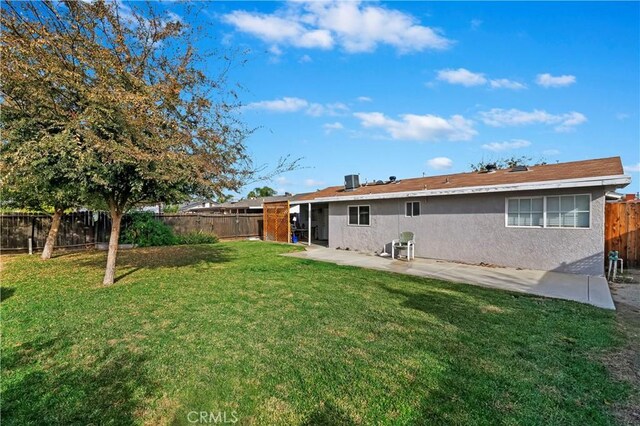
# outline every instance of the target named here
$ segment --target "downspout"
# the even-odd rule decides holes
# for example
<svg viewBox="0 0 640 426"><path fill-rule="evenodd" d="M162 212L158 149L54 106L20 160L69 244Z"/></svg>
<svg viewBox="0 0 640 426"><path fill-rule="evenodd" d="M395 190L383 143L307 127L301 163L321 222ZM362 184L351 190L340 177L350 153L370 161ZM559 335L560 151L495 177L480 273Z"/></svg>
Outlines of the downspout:
<svg viewBox="0 0 640 426"><path fill-rule="evenodd" d="M308 203L308 224L307 228L308 236L308 246L312 245L311 244L311 231L312 233L311 226L311 203Z"/></svg>

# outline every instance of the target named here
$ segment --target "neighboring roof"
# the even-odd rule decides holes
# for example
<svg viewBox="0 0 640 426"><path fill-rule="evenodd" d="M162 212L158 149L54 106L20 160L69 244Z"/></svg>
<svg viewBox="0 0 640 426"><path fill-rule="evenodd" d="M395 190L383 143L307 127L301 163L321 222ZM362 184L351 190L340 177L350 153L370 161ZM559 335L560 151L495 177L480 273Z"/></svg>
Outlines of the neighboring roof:
<svg viewBox="0 0 640 426"><path fill-rule="evenodd" d="M491 172L474 172L404 179L382 184L368 184L352 190L345 190L343 186L330 187L299 197L297 201L334 201L354 199L396 198L423 195L448 195L459 194L568 187L613 186L619 187L626 186L632 179L624 174L620 157L598 159L534 166L529 167L527 171L511 171L511 169L502 169Z"/></svg>
<svg viewBox="0 0 640 426"><path fill-rule="evenodd" d="M303 193L305 194L289 195L281 195L266 197L260 197L227 202L215 205L210 208L216 210L227 209L262 209L264 203L287 201L294 201L303 196L306 196L310 193Z"/></svg>
<svg viewBox="0 0 640 426"><path fill-rule="evenodd" d="M185 212L195 210L199 210L214 207L219 204L212 200L201 199L203 200L195 200L185 204L181 205L179 209L180 212Z"/></svg>

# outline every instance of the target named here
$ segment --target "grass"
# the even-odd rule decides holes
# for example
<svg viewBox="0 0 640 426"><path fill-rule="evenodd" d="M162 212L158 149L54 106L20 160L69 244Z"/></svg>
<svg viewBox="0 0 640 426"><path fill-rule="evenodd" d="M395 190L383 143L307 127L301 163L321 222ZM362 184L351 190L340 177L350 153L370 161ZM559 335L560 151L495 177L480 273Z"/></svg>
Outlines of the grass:
<svg viewBox="0 0 640 426"><path fill-rule="evenodd" d="M206 420L239 419L238 424L613 424L610 405L630 395L629 385L611 379L600 359L622 341L612 312L577 303L544 299L464 285L277 256L295 247L257 242L235 242L196 246L179 246L121 251L116 285L106 288L100 285L106 255L102 252L65 254L44 263L26 255L3 258L2 288L2 426L36 424L189 424L189 412L212 413Z"/></svg>

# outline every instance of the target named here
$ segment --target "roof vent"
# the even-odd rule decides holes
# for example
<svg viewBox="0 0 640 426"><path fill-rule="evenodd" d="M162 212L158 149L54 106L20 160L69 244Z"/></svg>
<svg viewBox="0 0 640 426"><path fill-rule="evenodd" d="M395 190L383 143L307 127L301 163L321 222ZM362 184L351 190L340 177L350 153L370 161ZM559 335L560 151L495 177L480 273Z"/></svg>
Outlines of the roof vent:
<svg viewBox="0 0 640 426"><path fill-rule="evenodd" d="M514 167L509 171L512 172L519 172L528 171L529 169L527 166L523 165L518 165Z"/></svg>
<svg viewBox="0 0 640 426"><path fill-rule="evenodd" d="M360 187L359 179L359 175L355 174L351 174L353 175L346 175L345 178L345 190L353 190Z"/></svg>

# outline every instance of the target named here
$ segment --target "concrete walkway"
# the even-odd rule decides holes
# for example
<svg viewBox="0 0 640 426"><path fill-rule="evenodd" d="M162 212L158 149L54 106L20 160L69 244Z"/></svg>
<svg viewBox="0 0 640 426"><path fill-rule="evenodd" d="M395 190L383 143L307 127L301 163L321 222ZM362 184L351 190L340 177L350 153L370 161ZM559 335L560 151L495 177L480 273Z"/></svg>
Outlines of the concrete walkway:
<svg viewBox="0 0 640 426"><path fill-rule="evenodd" d="M286 254L288 256L392 272L425 277L431 277L453 282L465 283L549 297L576 301L607 309L615 309L607 281L602 277L500 267L486 267L429 259L416 258L410 262L350 251L347 251L311 246L306 251Z"/></svg>

